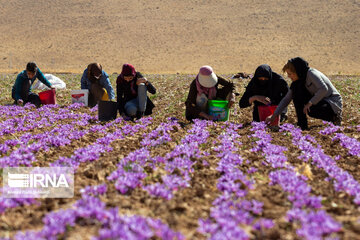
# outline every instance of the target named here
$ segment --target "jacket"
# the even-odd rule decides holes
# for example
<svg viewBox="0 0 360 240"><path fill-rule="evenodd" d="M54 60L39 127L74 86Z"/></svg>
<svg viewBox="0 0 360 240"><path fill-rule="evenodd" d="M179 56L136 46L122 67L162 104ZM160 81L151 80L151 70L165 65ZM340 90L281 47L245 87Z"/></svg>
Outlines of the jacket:
<svg viewBox="0 0 360 240"><path fill-rule="evenodd" d="M104 71L102 71L102 75L99 81L99 84L105 88L108 94L110 99L114 99L115 98L115 94L113 88L109 79L109 75ZM91 87L91 83L89 79L88 78L88 73L87 75L88 69L85 69L81 79L81 89L88 89L90 92Z"/></svg>

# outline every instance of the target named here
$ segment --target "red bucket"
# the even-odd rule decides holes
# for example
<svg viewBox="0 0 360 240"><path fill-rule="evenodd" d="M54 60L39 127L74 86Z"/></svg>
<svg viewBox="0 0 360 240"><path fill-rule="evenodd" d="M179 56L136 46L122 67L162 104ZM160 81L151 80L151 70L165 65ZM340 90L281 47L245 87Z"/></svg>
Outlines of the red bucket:
<svg viewBox="0 0 360 240"><path fill-rule="evenodd" d="M258 110L260 121L265 121L268 116L273 115L277 107L277 105L271 105L269 106L258 106ZM272 126L279 126L280 122L280 120L279 116L277 116L274 121L269 124Z"/></svg>
<svg viewBox="0 0 360 240"><path fill-rule="evenodd" d="M39 96L42 104L56 104L56 94L55 89L51 89L51 90L44 91L39 93Z"/></svg>

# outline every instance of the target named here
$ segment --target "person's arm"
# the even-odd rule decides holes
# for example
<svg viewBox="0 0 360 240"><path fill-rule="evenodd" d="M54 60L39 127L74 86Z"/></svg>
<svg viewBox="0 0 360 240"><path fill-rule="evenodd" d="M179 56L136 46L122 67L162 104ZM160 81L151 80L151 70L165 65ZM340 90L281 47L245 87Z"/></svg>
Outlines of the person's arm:
<svg viewBox="0 0 360 240"><path fill-rule="evenodd" d="M155 94L156 93L156 89L148 80L145 84L147 87L147 91L151 93L151 94Z"/></svg>
<svg viewBox="0 0 360 240"><path fill-rule="evenodd" d="M189 93L187 99L185 103L187 109L187 113L195 118L197 118L201 112L202 112L200 108L196 106L197 91L195 82L194 80L190 86L190 88Z"/></svg>
<svg viewBox="0 0 360 240"><path fill-rule="evenodd" d="M286 96L287 92L289 91L289 87L287 83L284 79L282 79L280 85L280 92L282 96Z"/></svg>
<svg viewBox="0 0 360 240"><path fill-rule="evenodd" d="M254 92L251 90L252 88L250 84L251 83L249 83L244 94L240 100L239 103L240 108L245 108L250 106L256 101L257 101L266 105L270 104L271 102L270 98L265 96L259 95L254 95Z"/></svg>
<svg viewBox="0 0 360 240"><path fill-rule="evenodd" d="M218 84L223 86L223 89L222 89L224 92L226 97L230 92L233 92L234 88L234 84L231 82L219 76L217 76L218 78Z"/></svg>
<svg viewBox="0 0 360 240"><path fill-rule="evenodd" d="M280 97L278 101L280 102L287 94L289 91L289 87L286 81L282 78L281 77L280 88ZM288 108L286 106L283 111L282 110L281 115L283 119L287 119L287 116L286 116Z"/></svg>
<svg viewBox="0 0 360 240"><path fill-rule="evenodd" d="M37 73L37 78L44 84L48 87L51 88L52 88L52 86L50 82L46 79L44 75L41 71L42 70L38 69L36 75Z"/></svg>
<svg viewBox="0 0 360 240"><path fill-rule="evenodd" d="M156 89L140 72L136 72L137 82L138 84L138 81L143 82L147 87L147 91L152 94L155 94L156 93Z"/></svg>
<svg viewBox="0 0 360 240"><path fill-rule="evenodd" d="M328 88L326 84L320 75L314 74L311 72L308 76L311 84L314 84L317 90L314 95L309 102L311 102L312 105L315 105L323 99L326 95L328 91Z"/></svg>
<svg viewBox="0 0 360 240"><path fill-rule="evenodd" d="M216 96L218 98L229 101L228 102L228 108L231 108L235 102L235 95L233 92L235 87L233 83L221 77L217 76L218 78L218 84L224 86L220 89L218 89Z"/></svg>
<svg viewBox="0 0 360 240"><path fill-rule="evenodd" d="M249 84L248 84L244 93L239 102L240 109L241 108L245 108L251 106L252 102L249 101L252 96L254 95L252 90L251 89L251 84L253 83L249 82Z"/></svg>
<svg viewBox="0 0 360 240"><path fill-rule="evenodd" d="M21 100L21 91L24 80L25 80L21 73L19 75L18 73L15 83L15 99L17 102L20 98Z"/></svg>
<svg viewBox="0 0 360 240"><path fill-rule="evenodd" d="M235 88L233 83L223 78L218 76L218 85L216 86L217 88L216 98L229 101L228 105L229 109L235 102L235 94L233 93L234 89ZM223 87L219 89L219 85L223 86Z"/></svg>
<svg viewBox="0 0 360 240"><path fill-rule="evenodd" d="M86 89L90 90L90 87L88 83L87 73L87 69L85 69L81 78L81 89Z"/></svg>
<svg viewBox="0 0 360 240"><path fill-rule="evenodd" d="M274 117L274 118L281 114L286 107L288 106L292 99L292 90L289 90L286 95L280 102L273 115Z"/></svg>
<svg viewBox="0 0 360 240"><path fill-rule="evenodd" d="M115 94L113 88L109 79L109 75L104 71L103 71L100 84L105 88L109 96L110 101L111 100L115 98Z"/></svg>

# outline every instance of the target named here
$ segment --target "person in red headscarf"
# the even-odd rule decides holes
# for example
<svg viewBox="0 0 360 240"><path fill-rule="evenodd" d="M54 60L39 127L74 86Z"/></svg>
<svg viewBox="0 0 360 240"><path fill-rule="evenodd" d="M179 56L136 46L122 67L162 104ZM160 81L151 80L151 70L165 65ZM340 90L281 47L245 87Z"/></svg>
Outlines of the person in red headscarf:
<svg viewBox="0 0 360 240"><path fill-rule="evenodd" d="M152 94L156 94L156 89L141 73L136 71L133 65L127 63L123 65L121 74L118 76L116 84L117 84L117 101L120 114L123 116L125 115L130 117L139 119L145 115L149 115L152 114L152 111L155 106L151 100L147 96L147 91Z"/></svg>
<svg viewBox="0 0 360 240"><path fill-rule="evenodd" d="M210 120L215 120L212 116L208 114L207 107L208 100L214 100L218 99L225 100L229 101L228 107L230 108L235 102L235 95L233 92L234 88L234 84L215 74L213 71L212 67L206 65L201 67L197 76L191 83L189 93L187 99L185 103L186 107L186 119L192 122L192 119L199 118ZM219 88L221 84L222 88Z"/></svg>

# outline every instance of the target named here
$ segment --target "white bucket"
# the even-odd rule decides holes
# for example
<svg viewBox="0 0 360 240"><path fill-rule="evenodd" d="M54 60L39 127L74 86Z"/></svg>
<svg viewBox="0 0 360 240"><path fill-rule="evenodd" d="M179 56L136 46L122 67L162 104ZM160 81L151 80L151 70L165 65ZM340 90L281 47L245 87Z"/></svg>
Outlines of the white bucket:
<svg viewBox="0 0 360 240"><path fill-rule="evenodd" d="M72 103L84 103L85 106L88 106L88 100L89 90L85 89L80 89L82 90L72 90L71 93Z"/></svg>

